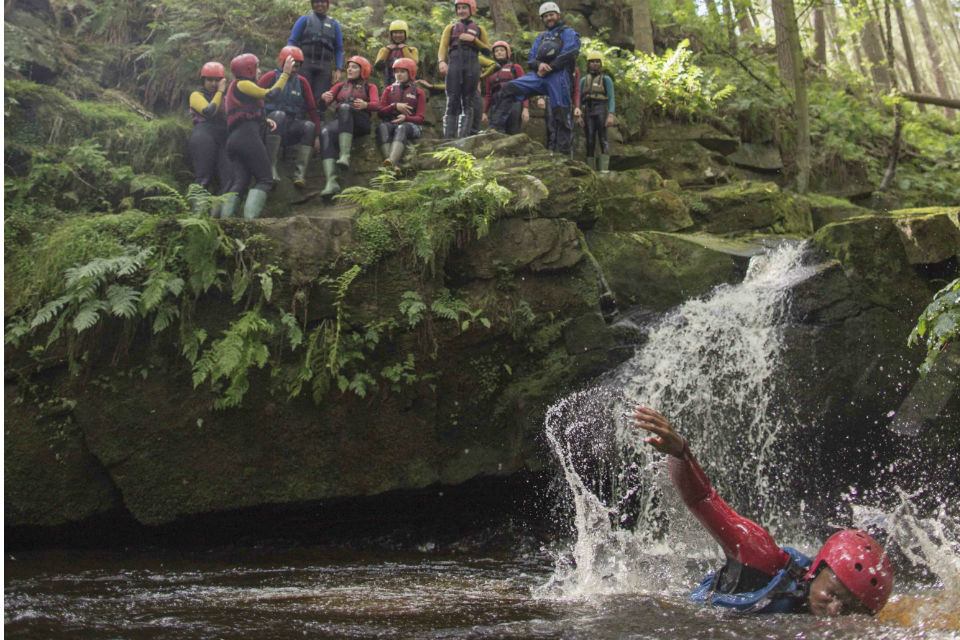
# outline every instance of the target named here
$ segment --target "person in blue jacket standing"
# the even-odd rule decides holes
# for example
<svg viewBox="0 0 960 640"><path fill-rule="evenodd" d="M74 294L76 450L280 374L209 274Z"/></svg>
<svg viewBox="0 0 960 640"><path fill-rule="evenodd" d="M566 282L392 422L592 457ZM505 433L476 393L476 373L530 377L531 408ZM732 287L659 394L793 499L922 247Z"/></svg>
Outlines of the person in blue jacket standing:
<svg viewBox="0 0 960 640"><path fill-rule="evenodd" d="M573 134L571 112L571 73L580 50L580 35L562 22L558 5L554 2L544 2L539 9L539 14L546 30L534 40L528 59L528 71L524 76L506 84L501 90L490 117L491 128L503 132L514 103L528 98L533 95L544 94L548 96L553 107L551 115L556 131L556 151L568 154L572 151Z"/></svg>
<svg viewBox="0 0 960 640"><path fill-rule="evenodd" d="M300 72L309 82L314 96L318 97L329 91L333 84L339 82L344 60L343 38L339 22L328 15L329 7L329 0L311 0L312 13L299 17L293 27L286 45L300 48L305 56Z"/></svg>

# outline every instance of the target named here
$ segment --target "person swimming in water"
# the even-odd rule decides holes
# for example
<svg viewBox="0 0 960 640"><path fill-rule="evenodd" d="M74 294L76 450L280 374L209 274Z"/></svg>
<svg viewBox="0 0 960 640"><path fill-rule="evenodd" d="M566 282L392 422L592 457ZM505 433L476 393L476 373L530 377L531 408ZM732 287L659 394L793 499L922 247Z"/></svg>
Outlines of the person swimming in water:
<svg viewBox="0 0 960 640"><path fill-rule="evenodd" d="M894 581L893 566L882 548L868 533L855 529L845 529L830 536L813 560L791 547L780 547L763 527L735 512L716 492L691 452L687 441L674 431L667 419L651 407L639 406L631 416L635 421L635 427L651 433L644 441L659 452L668 454L671 478L686 505L722 548L727 560L721 569L708 575L690 595L691 599L748 613L809 613L824 617L856 613L874 614L882 609L892 592Z"/></svg>

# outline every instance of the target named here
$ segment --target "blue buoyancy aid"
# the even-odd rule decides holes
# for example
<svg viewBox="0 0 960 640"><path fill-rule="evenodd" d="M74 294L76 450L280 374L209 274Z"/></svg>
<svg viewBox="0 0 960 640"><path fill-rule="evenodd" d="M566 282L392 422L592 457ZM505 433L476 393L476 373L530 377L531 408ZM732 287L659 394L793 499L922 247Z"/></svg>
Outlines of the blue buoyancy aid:
<svg viewBox="0 0 960 640"><path fill-rule="evenodd" d="M267 97L265 101L265 108L268 113L277 110L282 111L295 118L299 117L304 110L304 98L301 77L297 74L291 74L285 86L279 91L275 93L271 92ZM282 71L278 69L274 78L279 78Z"/></svg>
<svg viewBox="0 0 960 640"><path fill-rule="evenodd" d="M715 590L715 583L719 572L711 572L688 597L693 601L707 603L721 607L734 609L742 613L796 613L806 610L808 587L802 578L813 561L807 556L789 546L781 549L791 557L788 565L774 575L766 585L754 591L739 593L720 593Z"/></svg>

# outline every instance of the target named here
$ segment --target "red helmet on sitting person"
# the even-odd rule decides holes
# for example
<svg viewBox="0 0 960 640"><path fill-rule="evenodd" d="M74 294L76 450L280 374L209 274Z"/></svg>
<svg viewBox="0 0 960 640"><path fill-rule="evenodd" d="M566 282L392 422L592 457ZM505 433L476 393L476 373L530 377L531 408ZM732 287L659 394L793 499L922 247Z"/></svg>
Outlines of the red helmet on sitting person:
<svg viewBox="0 0 960 640"><path fill-rule="evenodd" d="M832 535L818 552L805 578L809 580L815 576L821 564L826 563L846 587L870 610L875 613L883 607L891 594L894 581L894 573L892 565L880 544L865 532L855 529L846 529Z"/></svg>
<svg viewBox="0 0 960 640"><path fill-rule="evenodd" d="M495 50L498 47L504 47L506 51L507 58L510 58L511 54L511 49L509 45L506 41L501 41L494 42L491 48L491 51Z"/></svg>
<svg viewBox="0 0 960 640"><path fill-rule="evenodd" d="M238 79L255 79L257 68L259 64L259 59L253 53L246 53L235 57L231 61L230 65L231 73Z"/></svg>
<svg viewBox="0 0 960 640"><path fill-rule="evenodd" d="M289 45L282 48L278 56L278 67L282 67L287 57L292 56L295 61L302 62L304 61L304 55L302 51L299 47Z"/></svg>
<svg viewBox="0 0 960 640"><path fill-rule="evenodd" d="M416 78L418 67L416 62L409 58L399 58L393 63L392 67L394 70L399 69L404 69L408 71L410 80L414 80Z"/></svg>
<svg viewBox="0 0 960 640"><path fill-rule="evenodd" d="M225 71L224 67L220 62L210 61L203 65L200 74L201 78L206 78L221 79L225 77Z"/></svg>
<svg viewBox="0 0 960 640"><path fill-rule="evenodd" d="M356 55L348 59L348 63L352 62L360 66L360 71L361 79L365 80L369 78L372 69L370 62L363 56Z"/></svg>

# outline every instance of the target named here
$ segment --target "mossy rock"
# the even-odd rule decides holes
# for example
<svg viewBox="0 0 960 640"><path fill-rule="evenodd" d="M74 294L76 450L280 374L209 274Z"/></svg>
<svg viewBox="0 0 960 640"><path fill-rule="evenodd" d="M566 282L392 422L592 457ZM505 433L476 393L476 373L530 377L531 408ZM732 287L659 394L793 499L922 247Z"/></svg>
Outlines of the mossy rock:
<svg viewBox="0 0 960 640"><path fill-rule="evenodd" d="M609 232L593 230L585 233L590 250L597 260L621 307L636 305L659 311L666 310L689 298L705 294L718 284L738 281L744 271L746 258L708 246L699 238L659 232Z"/></svg>
<svg viewBox="0 0 960 640"><path fill-rule="evenodd" d="M643 230L676 231L692 227L694 222L690 215L688 206L680 196L664 188L653 192L645 192L633 197L609 197L600 201L600 206L603 213L597 224L598 229L609 231L639 231Z"/></svg>
<svg viewBox="0 0 960 640"><path fill-rule="evenodd" d="M534 272L566 269L578 263L583 257L576 225L569 221L540 218L529 220L508 218L499 221L492 226L489 234L466 245L448 258L447 269L461 278L474 278L487 279L497 277L500 268L515 271L527 270Z"/></svg>
<svg viewBox="0 0 960 640"><path fill-rule="evenodd" d="M847 200L820 194L811 193L803 196L810 208L814 229L818 229L828 224L845 220L859 216L872 214L871 210L851 203Z"/></svg>
<svg viewBox="0 0 960 640"><path fill-rule="evenodd" d="M814 231L810 208L806 200L780 190L779 186L771 182L764 183L742 182L713 188L689 196L693 216L705 232L720 234L740 233L746 231L779 234L792 234L809 237Z"/></svg>
<svg viewBox="0 0 960 640"><path fill-rule="evenodd" d="M657 143L668 141L693 141L707 149L727 156L737 151L742 146L739 138L721 132L708 124L702 123L678 123L672 120L659 120L651 125L643 139L646 144L653 146Z"/></svg>
<svg viewBox="0 0 960 640"><path fill-rule="evenodd" d="M960 207L930 207L915 209L904 209L891 212L894 223L899 230L908 262L912 264L935 264L954 257L960 258Z"/></svg>
<svg viewBox="0 0 960 640"><path fill-rule="evenodd" d="M620 171L639 168L650 168L655 170L666 180L674 180L684 187L724 184L730 181L731 167L723 155L715 151L711 151L694 141L688 140L651 140L642 144L628 145L621 145L611 157L610 168Z"/></svg>

